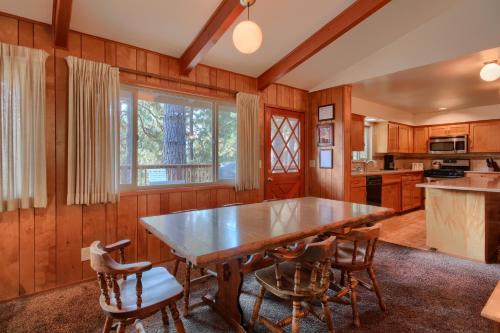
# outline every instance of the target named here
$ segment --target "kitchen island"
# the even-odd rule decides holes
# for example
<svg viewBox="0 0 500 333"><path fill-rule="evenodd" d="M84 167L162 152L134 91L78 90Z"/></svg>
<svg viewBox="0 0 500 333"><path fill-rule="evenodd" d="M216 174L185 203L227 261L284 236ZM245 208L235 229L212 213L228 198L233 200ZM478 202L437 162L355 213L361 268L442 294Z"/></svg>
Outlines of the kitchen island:
<svg viewBox="0 0 500 333"><path fill-rule="evenodd" d="M486 262L495 261L500 244L500 178L466 177L455 179L443 180L416 185L426 189L425 209L426 213L427 246L434 248L441 252L465 258Z"/></svg>

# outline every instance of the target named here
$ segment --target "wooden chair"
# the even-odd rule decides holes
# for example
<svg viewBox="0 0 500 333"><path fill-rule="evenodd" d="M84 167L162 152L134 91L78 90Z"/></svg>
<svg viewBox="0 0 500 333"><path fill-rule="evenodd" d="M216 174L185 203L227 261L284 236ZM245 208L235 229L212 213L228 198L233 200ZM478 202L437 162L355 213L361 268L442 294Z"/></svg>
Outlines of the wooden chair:
<svg viewBox="0 0 500 333"><path fill-rule="evenodd" d="M121 261L123 260L124 248L130 244L130 240L123 240L105 247L100 241L93 242L90 248L90 259L92 269L97 272L97 277L101 292L100 305L106 316L103 333L107 333L114 329L119 333L124 333L127 325L132 325L137 321L150 316L161 310L164 325L168 327L168 316L165 308L169 308L178 333L185 333L184 327L176 307L176 301L182 298L182 287L172 275L163 267L152 268L151 262L140 262L129 264L119 263L114 260L110 253L119 249ZM119 323L113 327L113 320Z"/></svg>
<svg viewBox="0 0 500 333"><path fill-rule="evenodd" d="M307 309L302 309L302 302L309 302L315 299L321 300L325 321L329 332L334 332L333 321L328 302L327 292L330 282L330 267L335 237L332 236L324 241L297 246L292 250L288 248L284 248L268 251L268 255L275 259L275 265L256 271L255 276L261 287L254 306L252 316L248 327L251 332L257 320L273 332L284 332L283 327L292 324L291 332L296 333L300 332L300 319L310 314L320 318L309 303ZM266 291L284 300L290 300L294 303L292 316L283 319L275 323L259 314L263 299Z"/></svg>
<svg viewBox="0 0 500 333"><path fill-rule="evenodd" d="M332 261L332 268L337 269L341 271L340 291L336 295L329 298L330 301L346 304L351 304L353 317L353 322L356 327L360 327L359 311L357 297L357 286L360 284L375 292L377 296L381 310L385 311L386 307L383 301L380 289L373 267L373 260L380 231L380 226L376 226L353 229L347 234L342 235L338 234L336 236L335 249ZM371 281L371 285L362 283L353 276L354 272L364 271L366 270ZM345 301L343 297L350 293L350 302ZM344 282L347 274L347 284Z"/></svg>
<svg viewBox="0 0 500 333"><path fill-rule="evenodd" d="M188 316L191 309L205 304L201 301L193 305L190 305L190 288L192 283L199 282L208 278L216 276L215 273L210 271L206 272L205 268L201 267L195 267L192 263L187 261L182 255L172 250L175 260L174 266L172 274L177 278L177 274L180 262L184 263L186 268L185 271L183 287L183 293L184 297L183 302L183 315ZM191 277L191 273L192 269L199 269L200 273L200 277L192 280ZM195 211L195 209L191 209L189 210L183 210L171 212L170 214L182 213Z"/></svg>

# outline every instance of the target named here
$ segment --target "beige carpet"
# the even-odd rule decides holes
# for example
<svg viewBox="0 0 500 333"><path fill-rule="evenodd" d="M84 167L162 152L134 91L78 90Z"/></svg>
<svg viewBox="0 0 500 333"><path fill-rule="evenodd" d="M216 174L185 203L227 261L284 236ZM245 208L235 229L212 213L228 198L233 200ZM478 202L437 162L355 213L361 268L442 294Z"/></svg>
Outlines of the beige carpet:
<svg viewBox="0 0 500 333"><path fill-rule="evenodd" d="M336 304L331 305L337 332L489 332L489 322L480 317L480 312L500 276L500 266L482 264L450 257L442 254L418 250L385 243L380 244L376 259L376 267L388 309L385 313L379 310L375 296L362 288L360 290L360 305L362 328L354 329L351 325L351 313L349 307ZM0 332L100 332L104 319L98 304L98 287L93 281L0 304ZM222 320L207 307L202 307L195 310L189 318L185 318L184 322L187 332L226 332L231 331ZM275 320L291 313L290 304L284 303L273 297L267 297L261 312ZM249 316L254 300L253 294L259 289L251 274L245 280L241 302L245 316ZM326 332L324 324L314 318L309 318L303 321L302 332ZM143 322L147 332L163 332L160 315L157 315ZM193 300L215 287L212 281L195 287L193 291ZM256 332L267 331L261 326L256 326ZM174 331L172 324L170 330Z"/></svg>

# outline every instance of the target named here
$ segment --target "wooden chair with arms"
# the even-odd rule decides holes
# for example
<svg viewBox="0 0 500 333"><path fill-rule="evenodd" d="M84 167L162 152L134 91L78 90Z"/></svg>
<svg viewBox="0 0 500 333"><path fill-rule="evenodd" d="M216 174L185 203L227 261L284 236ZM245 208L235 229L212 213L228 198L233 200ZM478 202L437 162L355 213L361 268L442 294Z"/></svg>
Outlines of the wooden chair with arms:
<svg viewBox="0 0 500 333"><path fill-rule="evenodd" d="M337 269L341 271L341 283L342 287L338 293L334 296L330 297L330 301L346 304L351 304L353 316L353 322L356 327L360 326L359 312L357 298L357 291L358 281L353 275L353 273L366 270L373 285L369 285L361 284L376 293L381 310L385 311L386 307L383 301L380 289L373 267L373 261L377 243L380 232L380 227L376 225L371 227L357 228L352 229L349 233L342 235L336 234L337 239L335 243L335 249L332 261L332 268ZM343 297L350 293L350 302L346 302ZM343 283L347 274L347 284Z"/></svg>
<svg viewBox="0 0 500 333"><path fill-rule="evenodd" d="M90 259L92 269L97 272L97 277L101 293L100 300L100 306L107 316L103 330L104 333L110 332L113 328L113 321L119 321L115 328L118 333L124 333L127 325L132 325L137 319L141 320L161 310L164 326L168 325L167 307L169 308L177 330L181 333L185 332L184 327L176 307L176 301L182 298L182 287L172 275L163 267L152 268L151 262L140 262L128 264L116 262L109 253L119 250L123 259L123 249L130 244L130 240L123 240L105 247L100 241L92 242L90 249Z"/></svg>
<svg viewBox="0 0 500 333"><path fill-rule="evenodd" d="M273 332L284 332L283 328L291 323L292 327L291 333L296 333L300 332L300 319L310 314L316 315L312 308L302 309L301 302L309 302L315 299L321 300L325 321L329 332L334 332L332 316L329 307L327 293L330 283L330 267L335 237L331 237L321 242L297 245L294 249L284 248L268 251L268 255L275 259L275 265L255 272L255 276L261 287L255 303L248 331L252 330L257 320ZM293 315L275 323L259 314L263 299L266 291L271 293L280 298L293 301Z"/></svg>

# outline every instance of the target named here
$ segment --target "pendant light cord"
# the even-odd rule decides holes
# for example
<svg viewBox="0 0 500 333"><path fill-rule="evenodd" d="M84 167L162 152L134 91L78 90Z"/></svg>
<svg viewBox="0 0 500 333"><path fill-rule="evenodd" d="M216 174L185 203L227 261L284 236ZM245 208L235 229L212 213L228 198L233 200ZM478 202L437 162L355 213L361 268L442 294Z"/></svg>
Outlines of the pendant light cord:
<svg viewBox="0 0 500 333"><path fill-rule="evenodd" d="M250 15L250 5L251 4L247 3L247 10L248 8L247 15L247 20L251 20L249 19Z"/></svg>

